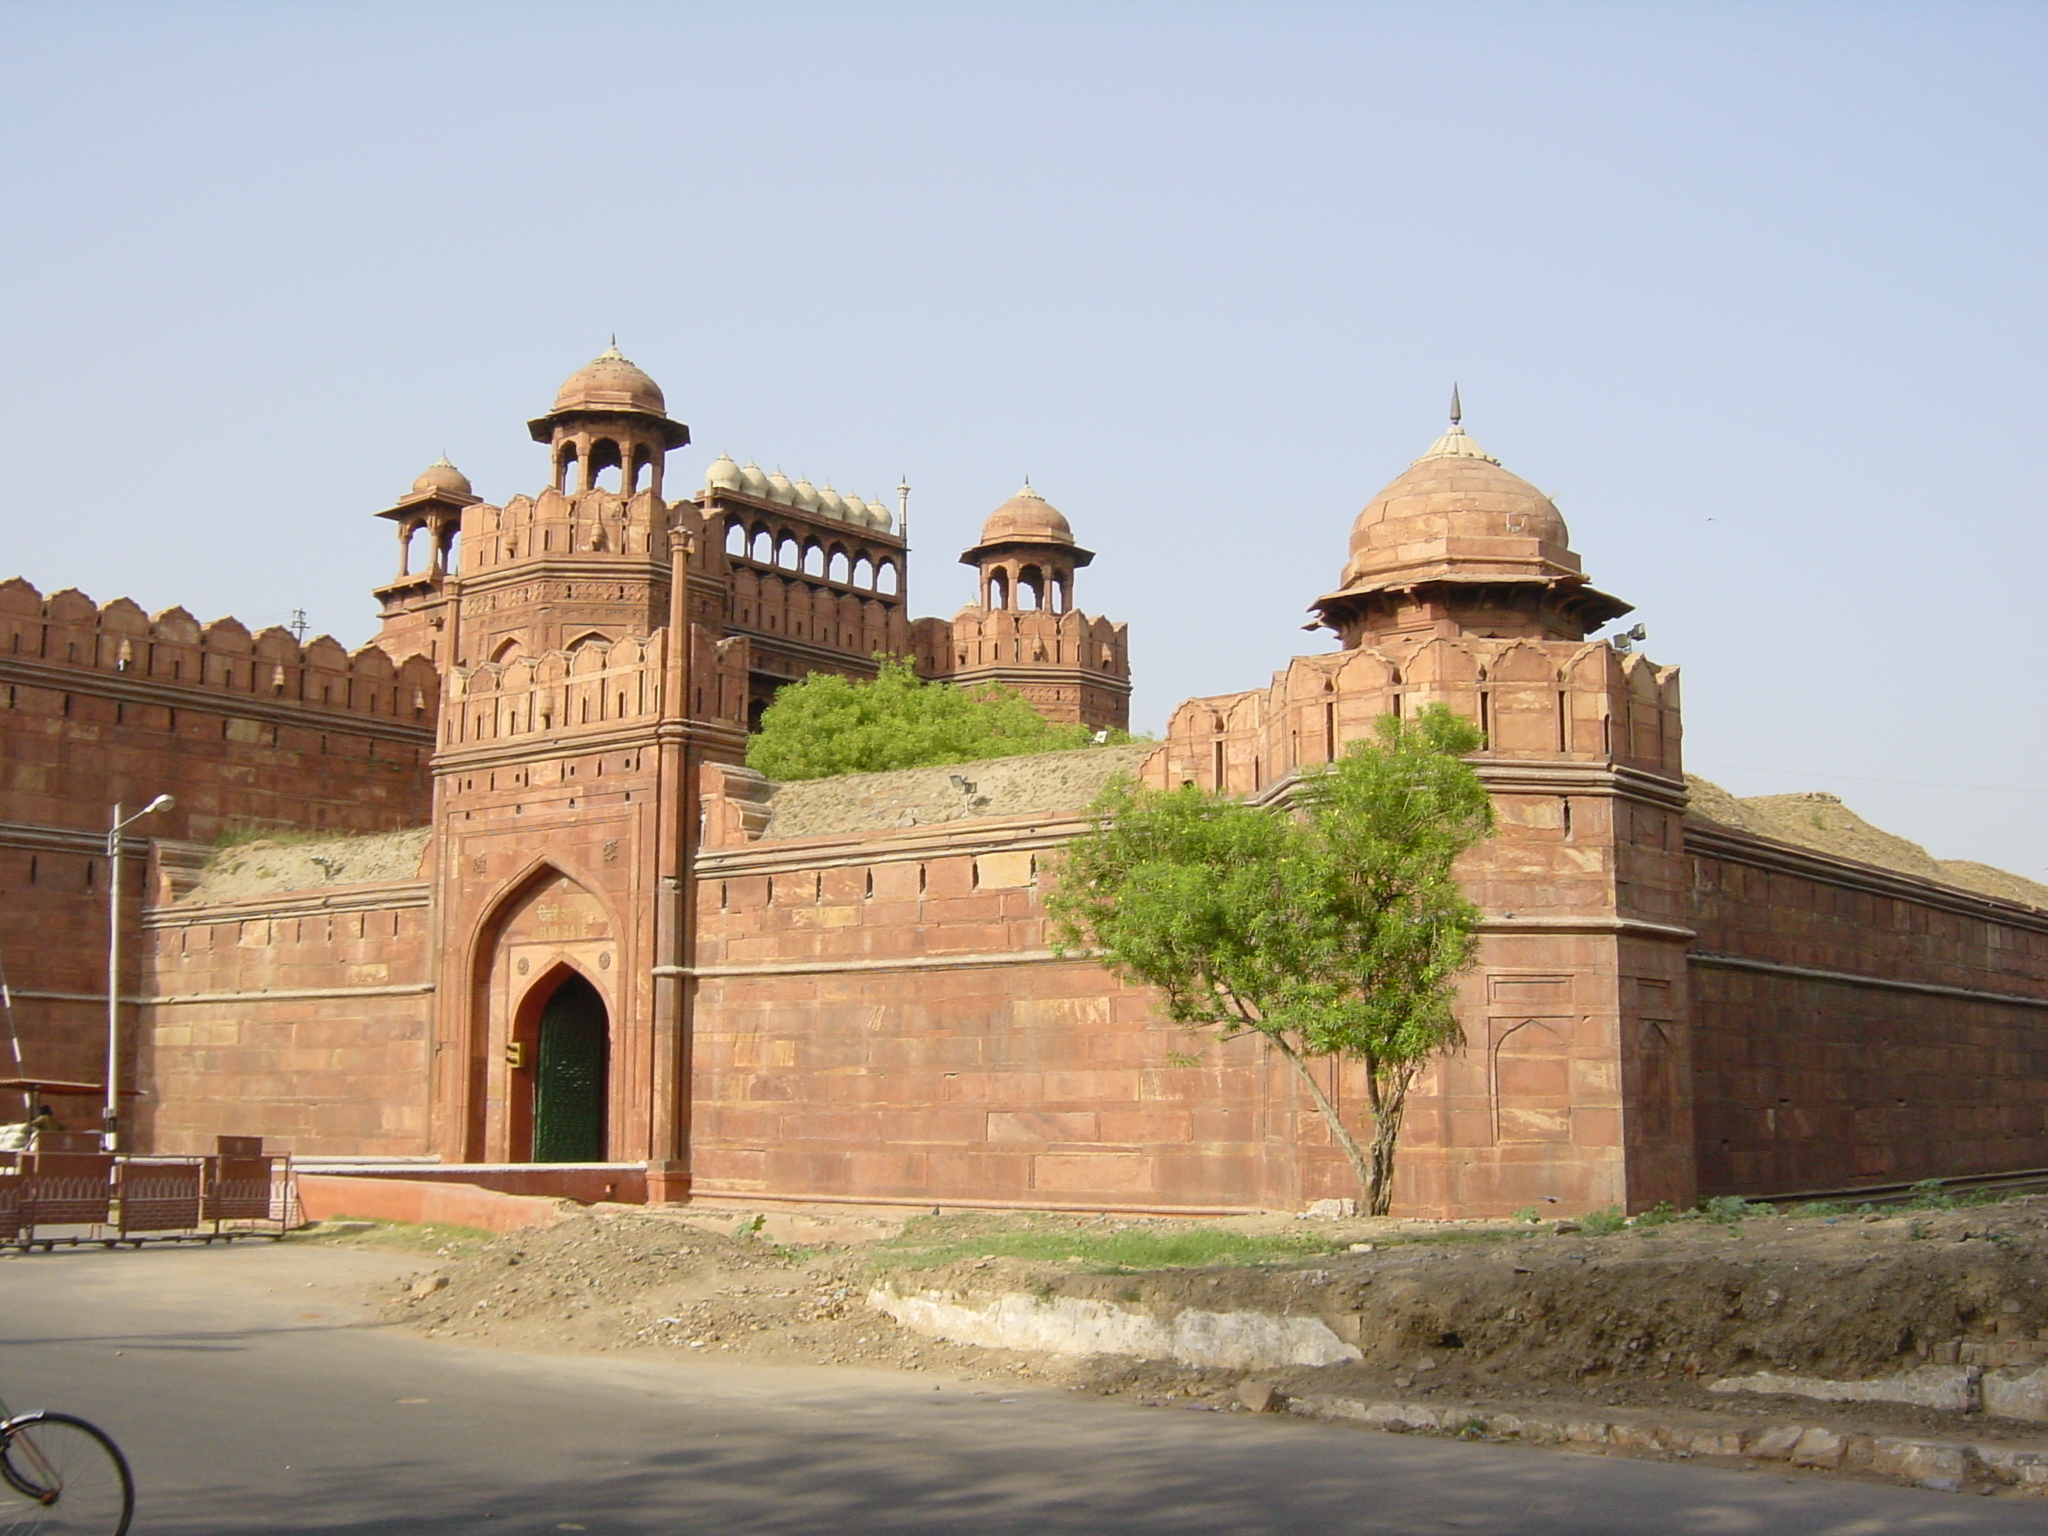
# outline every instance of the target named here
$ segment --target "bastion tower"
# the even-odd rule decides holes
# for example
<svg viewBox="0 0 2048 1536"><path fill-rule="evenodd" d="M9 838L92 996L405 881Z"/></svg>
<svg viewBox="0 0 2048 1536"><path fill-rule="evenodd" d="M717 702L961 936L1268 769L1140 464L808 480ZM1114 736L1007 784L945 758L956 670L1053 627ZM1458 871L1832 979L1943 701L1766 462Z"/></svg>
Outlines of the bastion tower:
<svg viewBox="0 0 2048 1536"><path fill-rule="evenodd" d="M1316 624L1338 636L1337 652L1297 658L1265 689L1182 704L1145 775L1158 786L1194 783L1269 800L1284 797L1299 773L1371 735L1377 721L1439 703L1479 724L1487 743L1472 761L1492 795L1499 830L1460 862L1460 880L1484 914L1478 963L1462 980L1457 1007L1467 1046L1429 1067L1407 1112L1399 1201L1411 1211L1507 1210L1556 1198L1578 1208L1693 1201L1686 955L1690 933L1682 822L1684 804L1677 672L1593 633L1631 609L1588 583L1554 502L1486 452L1464 431L1455 399L1450 428L1357 514L1339 587L1312 604Z"/></svg>
<svg viewBox="0 0 2048 1536"><path fill-rule="evenodd" d="M1046 719L1097 729L1129 729L1130 679L1126 625L1081 612L1075 605L1075 573L1095 557L1075 541L1070 521L1027 483L986 518L979 540L959 558L978 571L978 597L951 620L919 619L916 638L921 672L960 685L1000 684L1016 690Z"/></svg>

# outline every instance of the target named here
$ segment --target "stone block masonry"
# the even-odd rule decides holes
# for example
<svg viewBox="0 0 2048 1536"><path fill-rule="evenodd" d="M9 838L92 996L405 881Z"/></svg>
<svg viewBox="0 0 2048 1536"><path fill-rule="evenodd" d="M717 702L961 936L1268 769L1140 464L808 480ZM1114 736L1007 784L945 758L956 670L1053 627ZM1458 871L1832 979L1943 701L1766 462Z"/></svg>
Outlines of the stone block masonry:
<svg viewBox="0 0 2048 1536"><path fill-rule="evenodd" d="M95 1082L105 1073L106 829L117 801L132 812L165 792L177 803L134 827L126 843L124 930L134 936L146 901L145 861L152 838L202 845L224 835L271 827L370 833L419 824L427 815L425 766L438 707L439 675L422 659L396 661L372 646L350 654L325 636L303 643L282 628L253 633L230 618L203 625L176 607L151 617L126 599L101 604L68 589L46 597L25 580L0 581L0 951L14 995L27 1073ZM125 996L141 996L142 951L131 938L121 987ZM98 1123L98 1108L79 1102L65 1112Z"/></svg>
<svg viewBox="0 0 2048 1536"><path fill-rule="evenodd" d="M136 830L131 972L146 1137L171 1150L239 1130L304 1153L436 1155L446 1163L641 1162L653 1200L716 1196L1181 1211L1301 1207L1359 1193L1306 1096L1256 1039L1187 1034L1090 956L1054 952L1043 900L1107 778L1220 791L1283 811L1303 778L1394 719L1440 705L1476 722L1499 829L1458 871L1483 918L1477 962L1457 990L1465 1044L1422 1072L1405 1120L1395 1208L1417 1216L1691 1205L1698 1197L2048 1166L2048 912L2025 882L1938 865L1888 870L1689 814L1678 673L1598 634L1630 609L1589 584L1555 504L1480 449L1456 422L1354 520L1338 587L1312 605L1338 648L1292 659L1264 687L1182 703L1159 743L778 786L733 767L775 690L811 672L872 676L877 650L911 657L924 676L1007 683L1057 721L1122 725L1130 686L1124 626L1079 609L1073 582L1092 559L1063 515L1027 486L995 510L967 555L978 590L953 620L910 618L904 530L883 506L718 458L695 495L665 499L665 460L691 438L652 379L613 349L572 374L528 431L547 453L547 484L493 506L443 462L378 515L396 525L400 556L376 645L362 649L0 583L0 934L33 1071L91 1080L100 1068L107 809L173 793L177 810ZM216 841L254 826L329 838L238 886ZM1357 1063L1317 1065L1354 1127L1370 1120ZM404 830L416 857L391 862L371 844Z"/></svg>

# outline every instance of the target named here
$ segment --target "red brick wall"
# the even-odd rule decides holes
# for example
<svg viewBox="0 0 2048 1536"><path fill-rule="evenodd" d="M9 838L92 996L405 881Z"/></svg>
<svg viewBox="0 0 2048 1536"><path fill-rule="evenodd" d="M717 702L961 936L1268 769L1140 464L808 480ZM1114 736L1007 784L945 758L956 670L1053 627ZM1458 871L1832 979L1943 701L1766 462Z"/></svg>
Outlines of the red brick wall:
<svg viewBox="0 0 2048 1536"><path fill-rule="evenodd" d="M2048 1166L2048 914L1713 827L1687 827L1697 944L1689 970L1695 1021L1694 1081L1700 1186L1704 1193L1774 1193Z"/></svg>

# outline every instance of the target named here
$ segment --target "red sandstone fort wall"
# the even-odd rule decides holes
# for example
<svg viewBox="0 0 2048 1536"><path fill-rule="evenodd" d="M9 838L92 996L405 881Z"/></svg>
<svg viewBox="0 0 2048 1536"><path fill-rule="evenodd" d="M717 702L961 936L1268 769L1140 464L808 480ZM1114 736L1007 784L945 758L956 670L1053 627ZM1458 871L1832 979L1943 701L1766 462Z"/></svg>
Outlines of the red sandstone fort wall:
<svg viewBox="0 0 2048 1536"><path fill-rule="evenodd" d="M101 605L71 590L47 598L19 579L0 584L0 758L12 821L101 830L116 799L136 808L158 792L175 795L177 807L149 824L150 836L207 841L235 827L315 827L337 833L394 829L423 822L427 809L426 759L438 706L438 676L422 658L396 664L374 646L350 654L325 636L302 645L281 628L253 634L231 618L202 626L181 608L150 616L125 598Z"/></svg>
<svg viewBox="0 0 2048 1536"><path fill-rule="evenodd" d="M776 1193L1111 1207L1235 1207L1270 1203L1264 1145L1275 1133L1271 1074L1252 1041L1221 1047L1159 1018L1147 992L1123 987L1092 963L1051 954L1040 900L1052 850L1071 827L980 825L968 829L708 850L702 861L695 1017L693 1188L700 1194Z"/></svg>
<svg viewBox="0 0 2048 1536"><path fill-rule="evenodd" d="M270 1148L302 1154L418 1155L428 1148L429 1027L432 986L426 883L410 882L289 892L245 902L159 907L147 919L149 1007L137 1063L152 1091L138 1109L139 1146L156 1152L210 1152L217 1134L261 1135Z"/></svg>
<svg viewBox="0 0 2048 1536"><path fill-rule="evenodd" d="M0 584L0 906L0 956L15 994L25 1069L31 1074L97 1082L104 1072L107 863L103 835L115 802L133 812L161 792L175 796L176 806L139 824L128 842L124 931L133 940L142 905L144 837L208 841L234 828L309 827L341 833L395 829L424 821L428 803L426 768L439 687L432 667L417 659L398 665L374 647L349 654L329 638L302 644L281 628L253 634L230 618L202 626L181 608L150 616L125 598L101 605L72 590L48 596L17 578ZM123 996L137 992L141 945L128 943ZM79 1120L89 1109L76 1100L59 1112Z"/></svg>
<svg viewBox="0 0 2048 1536"><path fill-rule="evenodd" d="M1700 1188L1704 1194L1791 1192L2048 1166L2048 914L1712 826L1687 827L1696 945L1689 968L1696 1037L1694 1076Z"/></svg>
<svg viewBox="0 0 2048 1536"><path fill-rule="evenodd" d="M713 790L705 821L695 973L693 1173L700 1194L828 1195L1134 1208L1297 1207L1311 1198L1357 1194L1351 1175L1289 1071L1251 1039L1224 1044L1167 1022L1147 989L1124 986L1092 962L1051 953L1042 903L1064 841L1085 824L1076 813L926 826L843 838L757 839L764 818L743 797ZM1468 860L1466 887L1489 913L1479 963L1460 989L1466 1048L1430 1066L1416 1086L1397 1174L1396 1209L1413 1214L1498 1214L1554 1200L1565 1210L1692 1199L1683 929L1615 910L1616 870L1628 870L1643 908L1663 914L1683 900L1676 836L1643 854L1615 847L1618 817L1632 834L1677 809L1676 788L1647 810L1591 766L1564 776L1490 764L1504 833ZM1326 1084L1357 1127L1368 1123L1362 1077L1323 1065Z"/></svg>

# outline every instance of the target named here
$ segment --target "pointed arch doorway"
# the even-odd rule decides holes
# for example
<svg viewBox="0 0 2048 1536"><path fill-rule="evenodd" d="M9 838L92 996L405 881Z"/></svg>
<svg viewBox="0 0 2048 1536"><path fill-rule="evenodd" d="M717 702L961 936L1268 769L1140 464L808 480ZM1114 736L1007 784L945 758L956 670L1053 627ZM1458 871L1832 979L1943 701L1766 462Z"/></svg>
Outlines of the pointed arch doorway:
<svg viewBox="0 0 2048 1536"><path fill-rule="evenodd" d="M536 1024L531 1077L531 1162L604 1162L608 1140L607 1107L609 1093L610 1021L605 1002L594 986L581 975L571 971L557 984L541 1006Z"/></svg>

